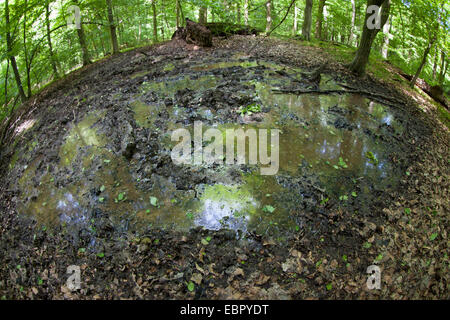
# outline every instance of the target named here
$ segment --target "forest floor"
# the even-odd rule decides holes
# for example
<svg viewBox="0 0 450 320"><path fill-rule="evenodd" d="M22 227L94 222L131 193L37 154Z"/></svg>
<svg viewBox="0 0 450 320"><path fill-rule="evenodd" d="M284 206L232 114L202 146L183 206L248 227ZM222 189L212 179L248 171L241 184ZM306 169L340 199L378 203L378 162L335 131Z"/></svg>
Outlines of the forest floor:
<svg viewBox="0 0 450 320"><path fill-rule="evenodd" d="M421 92L410 89L389 63L384 66L392 76L381 81L373 72L363 78L355 78L329 50L305 45L300 41L247 36L235 36L227 39L215 39L213 48L205 49L177 42L168 42L123 53L78 70L43 90L19 110L1 151L0 210L0 298L5 299L449 299L448 216L449 130L439 119L435 104ZM273 177L260 177L257 165L227 166L221 165L175 166L170 158L170 133L176 128L192 125L195 120L219 129L245 127L280 128L280 173ZM72 292L67 286L67 268L73 264L81 268L81 289ZM367 268L375 264L381 268L381 290L369 290ZM323 75L315 82L310 78L321 65ZM252 113L244 113L242 107L260 107Z"/></svg>

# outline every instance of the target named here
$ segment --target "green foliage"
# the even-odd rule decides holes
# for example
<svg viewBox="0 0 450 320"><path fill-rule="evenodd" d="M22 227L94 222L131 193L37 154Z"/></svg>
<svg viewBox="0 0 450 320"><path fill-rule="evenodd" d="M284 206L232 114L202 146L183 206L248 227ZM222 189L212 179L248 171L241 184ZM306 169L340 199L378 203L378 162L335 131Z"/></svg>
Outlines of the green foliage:
<svg viewBox="0 0 450 320"><path fill-rule="evenodd" d="M11 113L18 91L15 76L7 57L15 56L21 81L26 95L42 90L47 84L82 66L82 52L77 31L68 27L66 22L70 14L69 7L75 4L79 6L90 59L94 62L111 54L112 48L105 0L83 0L76 3L68 0L8 0L9 11L11 47L8 53L5 37L7 31L5 0L0 3L0 110L0 121ZM439 78L442 67L442 52L447 52L443 62L448 64L449 44L448 40L449 4L447 0L420 0L412 1L392 0L388 60L409 74L414 74L421 62L426 45L433 40L427 63L420 76L431 84L442 82L445 88L449 88L449 76L445 74L441 82ZM112 0L113 13L120 49L124 51L156 42L153 35L156 30L158 41L168 40L176 29L177 13L175 0L155 1L157 30L153 29L153 9L151 0ZM352 1L327 0L321 40L315 38L319 1L314 1L312 28L313 39L309 45L323 47L340 61L348 63L354 57L357 41L361 37L367 0L355 0L355 22L352 27ZM244 24L244 0L219 1L207 0L181 0L181 14L178 18L182 25L184 17L197 20L200 6L208 9L208 21ZM280 37L289 37L301 31L305 0L296 3L282 23L271 35ZM248 1L248 25L264 30L266 25L266 0ZM373 58L381 58L381 50L387 35L379 31L372 48L371 70L378 78L391 77L384 64ZM292 0L272 0L271 19L273 28L283 19ZM250 114L261 111L260 106L254 104L240 109L241 114ZM449 113L441 107L439 113L441 119L448 125ZM52 44L52 51L49 45L48 34ZM49 9L48 20L46 15L47 4ZM297 28L293 29L295 16ZM50 31L47 35L47 23Z"/></svg>
<svg viewBox="0 0 450 320"><path fill-rule="evenodd" d="M257 113L261 112L261 106L255 103L244 107L241 107L238 111L238 112L241 116L248 115L252 115L253 113Z"/></svg>

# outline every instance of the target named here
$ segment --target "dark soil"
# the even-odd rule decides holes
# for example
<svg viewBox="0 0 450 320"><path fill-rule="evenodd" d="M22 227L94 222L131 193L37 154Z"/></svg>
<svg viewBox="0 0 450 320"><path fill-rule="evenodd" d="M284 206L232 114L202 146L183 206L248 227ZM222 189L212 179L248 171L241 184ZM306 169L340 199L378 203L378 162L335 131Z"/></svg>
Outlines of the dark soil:
<svg viewBox="0 0 450 320"><path fill-rule="evenodd" d="M0 298L5 299L325 299L449 299L448 220L449 132L434 117L424 113L414 101L397 90L370 78L356 78L319 48L303 47L299 43L251 36L235 36L225 40L213 38L213 48L201 48L176 41L123 53L76 71L38 94L19 110L1 151L0 212ZM186 116L177 123L185 126L197 120L212 123L208 113L198 112L202 107L211 106L213 115L223 123L259 123L261 115L241 118L236 111L237 107L260 101L255 96L237 93L253 91L253 87L243 80L263 80L268 75L283 82L277 89L286 92L321 91L320 74L341 85L339 91L351 90L388 107L404 130L397 132L387 125L359 133L390 147L386 152L394 182L387 185L378 185L375 180L352 182L357 177L339 178L338 185L354 185L358 193L370 192L358 200L351 199L344 205L335 197L323 203L328 194L304 162L303 175L294 177L283 172L277 178L277 183L293 192L283 194L277 200L287 205L302 227L294 231L258 232L258 228L236 234L235 230L180 229L168 227L139 225L133 218L117 220L97 203L101 194L91 174L95 171L105 180L124 171L138 181L129 187L135 190L150 190L161 181L171 180L177 192L186 194L200 184L208 185L220 182L213 169L203 167L198 170L173 165L158 133L168 131L169 110L174 105L182 105ZM22 213L22 206L39 198L35 192L41 182L61 189L87 181L85 222L71 220L66 224L42 223L37 212ZM103 111L107 114L95 123L95 128L109 140L87 166L83 161L90 153L88 146L79 149L72 166L62 167L60 150L73 126L91 113ZM214 86L180 90L172 89L173 96L145 86L188 74L199 79L207 76L221 80ZM248 69L238 66L192 72L192 66L233 61L258 61L302 69L297 73L271 69L262 63ZM336 129L354 132L359 130L349 119L351 111L336 106L328 109L330 124ZM147 104L162 104L153 122L147 126L137 123L133 106L136 101ZM71 265L81 266L82 289L72 292L66 287L67 267ZM368 290L366 268L374 263L382 269L382 290ZM229 167L228 176L237 181L242 171L252 172L252 167ZM111 164L109 172L104 162L105 155L112 155L120 160ZM288 114L286 120L308 125L308 120ZM38 119L31 129L22 133L20 128L32 119ZM30 189L24 190L22 182L30 167L33 174L26 182ZM300 194L310 193L307 200L297 202ZM189 281L195 284L193 292L187 289Z"/></svg>

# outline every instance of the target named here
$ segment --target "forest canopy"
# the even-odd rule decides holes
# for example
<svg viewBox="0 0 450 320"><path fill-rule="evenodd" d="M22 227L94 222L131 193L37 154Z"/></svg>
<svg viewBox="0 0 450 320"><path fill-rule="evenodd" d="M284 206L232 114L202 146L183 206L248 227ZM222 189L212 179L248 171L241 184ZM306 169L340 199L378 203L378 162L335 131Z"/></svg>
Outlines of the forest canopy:
<svg viewBox="0 0 450 320"><path fill-rule="evenodd" d="M15 106L26 100L49 83L82 66L120 51L169 40L178 26L183 26L186 17L203 23L210 22L227 22L255 27L273 36L290 37L297 35L314 43L331 42L355 49L361 40L368 5L379 2L390 4L390 11L380 33L374 33L375 37L371 46L371 54L387 60L400 68L407 74L422 78L432 85L439 84L448 90L448 57L449 3L444 0L387 0L383 1L363 0L225 0L218 1L204 0L78 0L74 1L58 0L1 0L0 35L1 54L0 69L0 120L8 115ZM79 28L72 23L79 17Z"/></svg>

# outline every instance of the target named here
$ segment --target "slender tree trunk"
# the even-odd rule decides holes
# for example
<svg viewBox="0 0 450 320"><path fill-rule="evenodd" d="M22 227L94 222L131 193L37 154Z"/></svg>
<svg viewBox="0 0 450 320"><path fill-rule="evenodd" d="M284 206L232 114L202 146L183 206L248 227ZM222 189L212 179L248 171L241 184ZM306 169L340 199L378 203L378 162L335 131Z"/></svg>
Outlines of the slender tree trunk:
<svg viewBox="0 0 450 320"><path fill-rule="evenodd" d="M244 23L247 27L249 23L249 0L243 0L245 1L244 4Z"/></svg>
<svg viewBox="0 0 450 320"><path fill-rule="evenodd" d="M7 106L8 102L8 82L9 72L10 62L8 58L7 60L7 67L5 77L5 85L4 89L5 97L5 101L4 106Z"/></svg>
<svg viewBox="0 0 450 320"><path fill-rule="evenodd" d="M437 71L438 59L438 52L437 47L434 54L433 74L432 75L433 80L436 80Z"/></svg>
<svg viewBox="0 0 450 320"><path fill-rule="evenodd" d="M294 15L293 29L292 31L294 37L297 33L298 29L298 8L295 4L294 9Z"/></svg>
<svg viewBox="0 0 450 320"><path fill-rule="evenodd" d="M80 27L81 28L77 29L77 33L79 42L82 52L82 56L83 66L84 66L88 65L92 63L89 56L89 51L87 45L86 39L83 26L82 21L80 23ZM78 1L77 0L73 2L78 5Z"/></svg>
<svg viewBox="0 0 450 320"><path fill-rule="evenodd" d="M352 15L350 31L349 40L348 39L349 45L353 45L355 27L356 17L356 7L355 0L351 0L352 10Z"/></svg>
<svg viewBox="0 0 450 320"><path fill-rule="evenodd" d="M200 7L199 12L198 23L203 25L207 23L207 7Z"/></svg>
<svg viewBox="0 0 450 320"><path fill-rule="evenodd" d="M272 5L271 0L266 0L266 5L265 3L266 11L266 27L265 31L267 35L270 31L272 26Z"/></svg>
<svg viewBox="0 0 450 320"><path fill-rule="evenodd" d="M391 35L390 34L390 28L391 26L390 19L388 19L383 27L384 39L383 45L382 48L382 56L384 59L388 59L389 44Z"/></svg>
<svg viewBox="0 0 450 320"><path fill-rule="evenodd" d="M446 55L444 51L442 49L441 56L442 61L441 64L439 78L439 84L442 85L444 83L446 71Z"/></svg>
<svg viewBox="0 0 450 320"><path fill-rule="evenodd" d="M302 30L302 34L303 38L307 41L311 41L311 34L312 16L313 0L306 0L306 4L304 12L304 20Z"/></svg>
<svg viewBox="0 0 450 320"><path fill-rule="evenodd" d="M240 25L241 23L241 12L240 3L236 3L236 23Z"/></svg>
<svg viewBox="0 0 450 320"><path fill-rule="evenodd" d="M415 85L417 80L421 73L427 61L427 58L429 53L432 48L433 45L436 40L436 38L431 38L424 52L422 60L420 65L416 73L411 81L410 86L412 88L414 88Z"/></svg>
<svg viewBox="0 0 450 320"><path fill-rule="evenodd" d="M83 26L81 24L80 29L77 29L77 33L80 45L82 50L82 54L83 66L85 66L91 64L91 59L90 61L89 53L86 41L84 30Z"/></svg>
<svg viewBox="0 0 450 320"><path fill-rule="evenodd" d="M31 82L31 74L30 70L31 68L28 54L27 39L26 33L27 29L27 19L28 1L26 0L24 2L24 7L23 28L23 46L25 62L26 70L27 93L28 97L31 97L32 93Z"/></svg>
<svg viewBox="0 0 450 320"><path fill-rule="evenodd" d="M448 70L448 66L449 62L447 60L446 62L444 71L442 75L442 79L440 85L443 86L445 80L445 76L446 76Z"/></svg>
<svg viewBox="0 0 450 320"><path fill-rule="evenodd" d="M116 29L113 13L112 6L112 1L110 0L106 0L106 4L107 8L108 18L110 33L112 46L113 50L113 54L115 54L119 53L119 47L117 38Z"/></svg>
<svg viewBox="0 0 450 320"><path fill-rule="evenodd" d="M9 5L9 1L7 0L5 2L5 20L6 30L7 50L8 56L11 63L11 67L12 67L15 78L16 83L21 101L24 102L28 99L27 98L25 94L20 76L18 69L17 63L14 55L12 55L12 41L10 33L10 28Z"/></svg>
<svg viewBox="0 0 450 320"><path fill-rule="evenodd" d="M157 21L157 16L156 7L156 3L155 5L156 0L152 0L151 4L152 8L153 18L153 43L157 43L158 41Z"/></svg>
<svg viewBox="0 0 450 320"><path fill-rule="evenodd" d="M50 14L49 5L50 7L50 1L46 0L46 8L45 6L46 12L45 18L47 33L47 41L49 48L50 62L52 66L54 76L55 80L59 78L59 75L55 56L53 50L53 48L51 38Z"/></svg>
<svg viewBox="0 0 450 320"><path fill-rule="evenodd" d="M316 26L316 38L322 40L322 30L324 15L323 13L326 2L326 0L319 0L319 4L318 8Z"/></svg>
<svg viewBox="0 0 450 320"><path fill-rule="evenodd" d="M176 0L176 27L179 28L180 26L180 5L179 0Z"/></svg>
<svg viewBox="0 0 450 320"><path fill-rule="evenodd" d="M366 66L368 62L372 44L376 36L380 30L377 28L369 29L367 25L367 21L373 15L366 12L363 28L363 32L361 40L358 49L354 58L349 67L350 70L358 75L364 74ZM381 7L381 28L385 24L389 16L390 6L390 0L367 0L367 7L374 5Z"/></svg>

